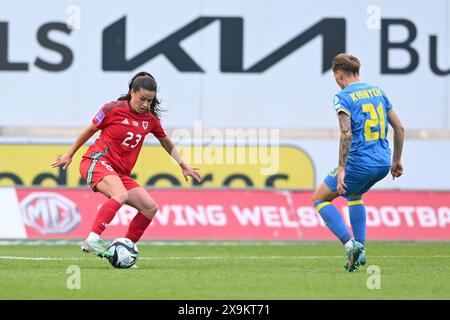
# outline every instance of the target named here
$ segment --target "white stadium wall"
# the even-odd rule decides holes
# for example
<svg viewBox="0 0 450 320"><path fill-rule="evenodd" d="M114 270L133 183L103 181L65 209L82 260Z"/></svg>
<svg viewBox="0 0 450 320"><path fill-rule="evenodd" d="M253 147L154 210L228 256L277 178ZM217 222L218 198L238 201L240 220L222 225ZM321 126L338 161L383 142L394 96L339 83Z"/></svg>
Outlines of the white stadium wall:
<svg viewBox="0 0 450 320"><path fill-rule="evenodd" d="M0 201L1 205L0 214L0 218L2 222L0 225L0 239L19 239L26 238L27 236L23 222L21 216L18 198L16 192L15 188L0 188Z"/></svg>
<svg viewBox="0 0 450 320"><path fill-rule="evenodd" d="M126 90L127 82L136 71L146 70L154 74L159 84L159 94L168 110L164 122L167 127L192 127L194 121L201 120L205 127L231 127L336 128L336 121L332 106L332 97L338 90L330 70L331 57L342 50L351 53L362 59L362 80L381 86L388 95L408 129L450 129L450 46L449 42L450 6L447 0L419 1L375 1L349 1L235 0L220 1L190 0L76 1L49 0L44 3L24 0L10 1L2 0L0 4L0 85L3 103L0 109L0 127L81 127L87 124L103 103L115 99Z"/></svg>

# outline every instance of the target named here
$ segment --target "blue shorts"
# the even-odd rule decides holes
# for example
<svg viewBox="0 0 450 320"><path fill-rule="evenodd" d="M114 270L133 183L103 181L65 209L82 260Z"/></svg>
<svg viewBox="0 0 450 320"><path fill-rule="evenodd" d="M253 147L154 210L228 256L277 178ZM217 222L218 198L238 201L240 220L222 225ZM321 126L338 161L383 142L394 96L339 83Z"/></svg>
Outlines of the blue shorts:
<svg viewBox="0 0 450 320"><path fill-rule="evenodd" d="M376 167L366 167L347 164L345 171L344 183L346 184L346 192L342 196L348 199L356 198L360 198L362 194L366 193L375 183L383 179L390 171L390 166ZM332 192L337 192L337 182L338 168L336 167L325 177L324 182Z"/></svg>

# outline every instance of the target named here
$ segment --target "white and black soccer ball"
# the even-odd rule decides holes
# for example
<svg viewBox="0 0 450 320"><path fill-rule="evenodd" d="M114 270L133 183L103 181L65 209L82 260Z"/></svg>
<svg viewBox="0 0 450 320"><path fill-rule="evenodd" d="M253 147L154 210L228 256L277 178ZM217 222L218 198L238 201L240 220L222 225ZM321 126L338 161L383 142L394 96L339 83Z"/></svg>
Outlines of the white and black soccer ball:
<svg viewBox="0 0 450 320"><path fill-rule="evenodd" d="M117 238L112 241L107 250L113 255L109 259L109 263L116 268L129 268L133 266L137 261L139 255L137 245L127 238Z"/></svg>

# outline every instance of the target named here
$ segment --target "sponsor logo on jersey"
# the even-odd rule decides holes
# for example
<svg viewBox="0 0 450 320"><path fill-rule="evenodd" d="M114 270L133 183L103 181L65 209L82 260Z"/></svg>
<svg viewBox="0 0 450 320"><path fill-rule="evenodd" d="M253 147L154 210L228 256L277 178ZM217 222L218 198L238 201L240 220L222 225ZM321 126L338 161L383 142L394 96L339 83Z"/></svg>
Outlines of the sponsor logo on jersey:
<svg viewBox="0 0 450 320"><path fill-rule="evenodd" d="M142 121L142 126L145 131L148 127L148 122L146 121Z"/></svg>
<svg viewBox="0 0 450 320"><path fill-rule="evenodd" d="M128 119L124 119L121 123L124 124L129 125L129 123Z"/></svg>

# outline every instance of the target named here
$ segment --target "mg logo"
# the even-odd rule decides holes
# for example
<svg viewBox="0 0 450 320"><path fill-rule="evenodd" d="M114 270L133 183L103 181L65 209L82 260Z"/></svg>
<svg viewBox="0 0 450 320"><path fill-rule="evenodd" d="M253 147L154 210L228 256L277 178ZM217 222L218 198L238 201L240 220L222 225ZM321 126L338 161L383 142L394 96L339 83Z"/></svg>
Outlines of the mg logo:
<svg viewBox="0 0 450 320"><path fill-rule="evenodd" d="M42 234L63 234L67 233L75 227L81 222L81 216L75 203L74 203L65 197L52 192L36 192L27 196L20 204L23 222L28 226L36 230Z"/></svg>

